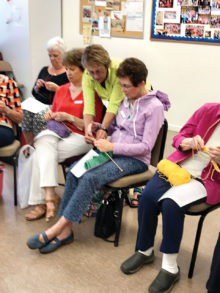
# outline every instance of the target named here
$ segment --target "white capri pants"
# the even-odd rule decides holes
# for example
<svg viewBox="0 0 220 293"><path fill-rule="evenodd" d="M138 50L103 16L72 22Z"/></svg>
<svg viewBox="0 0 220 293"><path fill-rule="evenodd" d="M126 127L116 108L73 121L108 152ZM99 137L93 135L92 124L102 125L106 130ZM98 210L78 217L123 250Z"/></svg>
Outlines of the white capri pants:
<svg viewBox="0 0 220 293"><path fill-rule="evenodd" d="M32 178L30 191L29 202L30 205L42 204L45 203L45 195L43 187L54 187L58 186L58 163L62 162L66 159L70 157L80 155L86 153L93 147L86 143L84 138L85 137L77 133L71 133L69 137L62 139L52 135L48 135L42 136L36 140L34 144L35 148L35 151L33 155Z"/></svg>

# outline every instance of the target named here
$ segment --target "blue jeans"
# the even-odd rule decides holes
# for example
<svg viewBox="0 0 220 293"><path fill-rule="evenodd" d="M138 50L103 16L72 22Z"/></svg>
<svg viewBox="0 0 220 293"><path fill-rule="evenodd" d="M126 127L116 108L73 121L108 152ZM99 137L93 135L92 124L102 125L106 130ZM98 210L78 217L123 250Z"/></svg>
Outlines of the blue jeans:
<svg viewBox="0 0 220 293"><path fill-rule="evenodd" d="M122 177L143 172L147 170L148 167L141 161L131 157L123 156L113 156L115 162L123 169L122 173L115 164L111 160L87 172L79 178L75 177L70 171L74 164L70 168L67 174L65 188L59 211L59 217L64 216L68 220L72 222L79 223L81 218L92 198L96 190L101 188L105 184L112 182Z"/></svg>
<svg viewBox="0 0 220 293"><path fill-rule="evenodd" d="M188 209L190 205L199 203L204 202L206 198L197 201L180 208L173 200L168 198L158 202L158 200L165 192L171 188L170 183L160 178L157 172L146 186L144 190L141 195L139 203L138 212L138 225L139 223L138 236L136 245L136 249L144 251L149 248L154 246L154 240L156 232L158 220L158 216L161 211L162 216L163 226L163 237L160 249L161 252L169 254L174 253L178 253L179 251L181 241L183 232L184 220L184 212Z"/></svg>
<svg viewBox="0 0 220 293"><path fill-rule="evenodd" d="M12 129L8 127L2 126L0 126L0 147L2 147L10 145L15 139L15 137Z"/></svg>

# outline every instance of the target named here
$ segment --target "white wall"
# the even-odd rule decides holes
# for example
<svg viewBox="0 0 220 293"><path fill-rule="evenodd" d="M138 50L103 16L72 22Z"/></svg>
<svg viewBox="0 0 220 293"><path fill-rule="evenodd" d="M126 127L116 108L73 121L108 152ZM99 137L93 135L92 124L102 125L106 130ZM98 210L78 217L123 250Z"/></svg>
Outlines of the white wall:
<svg viewBox="0 0 220 293"><path fill-rule="evenodd" d="M155 89L159 89L165 92L169 95L172 106L166 116L168 120L170 129L177 130L182 126L193 112L201 105L207 102L220 102L220 84L219 80L220 64L220 50L219 46L212 45L190 44L167 42L150 41L151 12L152 6L152 1L145 0L145 26L144 39L117 38L113 37L109 39L94 37L92 42L102 44L109 52L112 57L117 57L122 59L128 57L136 57L142 59L148 67L149 73L149 79ZM82 40L82 35L79 34L79 22L80 0L63 0L63 36L68 48L84 46Z"/></svg>
<svg viewBox="0 0 220 293"><path fill-rule="evenodd" d="M60 0L12 0L9 5L6 0L0 0L0 50L3 54L3 58L11 64L17 80L25 86L23 91L25 98L30 96L33 85L39 72L42 67L49 64L49 60L46 48L46 43L50 38L61 34L61 7ZM7 24L6 21L11 18L12 21ZM20 20L16 21L19 14L20 16Z"/></svg>
<svg viewBox="0 0 220 293"><path fill-rule="evenodd" d="M4 60L9 62L11 64L16 77L19 82L25 84L30 84L30 57L29 46L28 9L28 0L17 0L16 4L15 6L13 2L9 4L5 1L0 1L0 51L2 52ZM20 21L16 21L16 8L18 8L20 16ZM23 93L27 93L27 88L25 88ZM7 24L6 22L10 22Z"/></svg>

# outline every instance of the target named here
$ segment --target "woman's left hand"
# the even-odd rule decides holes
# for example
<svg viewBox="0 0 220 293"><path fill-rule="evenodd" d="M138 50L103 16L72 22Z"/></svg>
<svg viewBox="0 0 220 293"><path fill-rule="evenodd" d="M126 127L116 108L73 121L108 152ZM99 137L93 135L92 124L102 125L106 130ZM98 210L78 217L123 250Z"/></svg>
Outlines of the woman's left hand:
<svg viewBox="0 0 220 293"><path fill-rule="evenodd" d="M10 108L6 106L5 103L4 103L0 101L0 113L5 113L7 115L9 109Z"/></svg>
<svg viewBox="0 0 220 293"><path fill-rule="evenodd" d="M97 147L99 151L104 152L106 152L113 151L114 147L113 143L110 142L104 139L98 139L100 140L96 140L94 143L95 147Z"/></svg>
<svg viewBox="0 0 220 293"><path fill-rule="evenodd" d="M55 92L59 86L55 83L48 81L46 83L45 81L45 86L47 90Z"/></svg>
<svg viewBox="0 0 220 293"><path fill-rule="evenodd" d="M220 147L208 147L210 158L216 162L216 163L220 165Z"/></svg>

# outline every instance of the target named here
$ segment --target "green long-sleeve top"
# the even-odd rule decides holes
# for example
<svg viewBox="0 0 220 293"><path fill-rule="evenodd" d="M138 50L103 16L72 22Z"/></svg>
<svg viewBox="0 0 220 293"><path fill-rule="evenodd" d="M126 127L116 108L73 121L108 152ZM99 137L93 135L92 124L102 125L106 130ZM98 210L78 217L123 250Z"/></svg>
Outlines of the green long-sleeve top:
<svg viewBox="0 0 220 293"><path fill-rule="evenodd" d="M108 69L108 73L107 78L105 81L105 88L98 82L93 79L87 70L85 70L83 75L82 84L84 100L84 114L90 114L95 116L95 90L101 99L106 100L109 102L107 107L106 112L110 112L116 115L119 107L124 97L119 81L119 78L115 75L121 61L122 60L111 59L111 64ZM146 82L146 88L150 90L151 86L150 83Z"/></svg>
<svg viewBox="0 0 220 293"><path fill-rule="evenodd" d="M124 96L121 90L118 77L116 76L116 72L119 65L121 61L119 60L111 59L111 64L108 69L108 73L107 78L105 81L105 88L98 82L93 79L87 70L84 71L82 82L84 101L84 114L90 114L95 116L95 90L101 99L109 101L108 108L107 106L107 111L112 113L117 114L118 108L122 101Z"/></svg>

